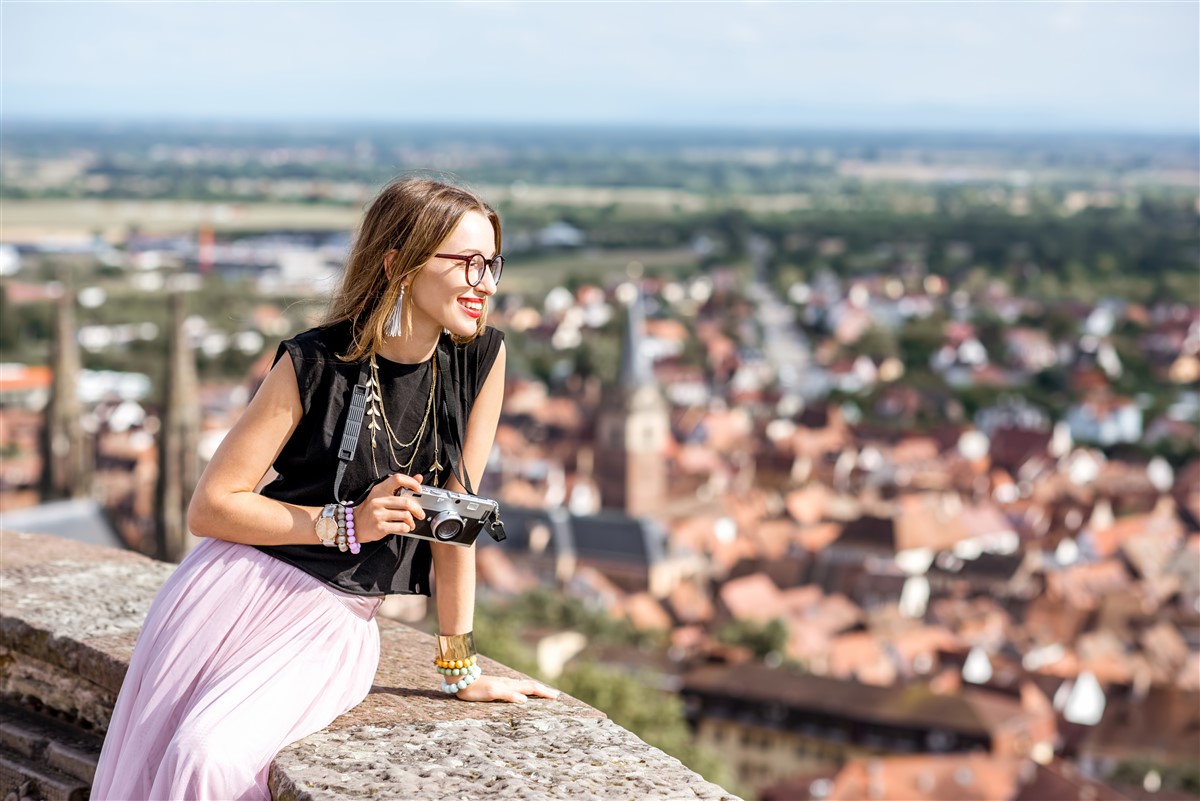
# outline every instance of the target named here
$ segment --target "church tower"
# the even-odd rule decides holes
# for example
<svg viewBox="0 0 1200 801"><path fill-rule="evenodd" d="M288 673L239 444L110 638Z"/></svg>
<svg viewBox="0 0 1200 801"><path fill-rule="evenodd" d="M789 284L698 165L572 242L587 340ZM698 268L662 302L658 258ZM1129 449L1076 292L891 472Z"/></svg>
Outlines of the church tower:
<svg viewBox="0 0 1200 801"><path fill-rule="evenodd" d="M644 315L640 292L629 302L623 335L618 382L603 389L597 422L595 446L595 477L600 490L601 504L606 509L619 510L632 517L653 516L663 508L667 493L667 469L665 451L669 435L669 417L667 405L655 382L651 364L644 351Z"/></svg>
<svg viewBox="0 0 1200 801"><path fill-rule="evenodd" d="M63 290L55 304L53 341L51 358L52 380L49 400L44 410L41 437L42 467L40 482L41 502L86 497L90 494L93 460L89 440L82 426L82 409L77 392L81 363L74 316L75 293L64 274L62 278Z"/></svg>
<svg viewBox="0 0 1200 801"><path fill-rule="evenodd" d="M170 296L171 327L168 340L168 360L158 445L158 476L155 498L155 548L158 558L176 562L185 555L190 539L186 524L187 508L199 476L198 444L200 431L200 408L198 398L198 383L195 358L184 331L187 308L184 293L177 291Z"/></svg>

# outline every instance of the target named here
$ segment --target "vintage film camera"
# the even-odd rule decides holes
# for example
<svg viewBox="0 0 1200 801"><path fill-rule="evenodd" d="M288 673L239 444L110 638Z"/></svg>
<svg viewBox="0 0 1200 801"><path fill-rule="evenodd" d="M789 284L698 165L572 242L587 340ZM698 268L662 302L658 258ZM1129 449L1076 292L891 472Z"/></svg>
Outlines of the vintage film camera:
<svg viewBox="0 0 1200 801"><path fill-rule="evenodd" d="M466 547L471 546L484 528L497 542L504 539L503 525L500 519L498 502L485 498L463 494L435 487L422 485L420 494L407 489L396 490L396 496L415 496L428 516L423 520L416 520L416 529L402 536L408 536Z"/></svg>

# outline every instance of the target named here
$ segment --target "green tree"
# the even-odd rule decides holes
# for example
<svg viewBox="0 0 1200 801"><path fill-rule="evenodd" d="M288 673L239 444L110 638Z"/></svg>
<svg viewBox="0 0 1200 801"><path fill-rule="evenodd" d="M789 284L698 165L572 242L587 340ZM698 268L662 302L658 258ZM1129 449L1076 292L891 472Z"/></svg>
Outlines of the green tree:
<svg viewBox="0 0 1200 801"><path fill-rule="evenodd" d="M554 686L605 713L615 722L652 745L675 757L708 780L728 788L732 786L732 775L720 758L695 744L687 726L680 698L654 689L650 677L630 675L620 669L586 663L569 666L564 674L551 682ZM521 634L527 628L571 629L585 633L592 643L636 644L646 639L623 621L612 621L603 611L589 609L578 600L565 597L547 588L537 588L505 604L483 603L476 605L475 636L480 652L526 674L540 677L530 648L524 644Z"/></svg>
<svg viewBox="0 0 1200 801"><path fill-rule="evenodd" d="M8 291L6 286L0 286L0 353L9 354L15 349L19 341L20 325L15 309L8 300Z"/></svg>
<svg viewBox="0 0 1200 801"><path fill-rule="evenodd" d="M726 644L748 648L761 660L771 653L782 655L785 651L789 636L787 623L783 619L777 618L765 623L738 620L730 622L719 628L715 635L717 640Z"/></svg>
<svg viewBox="0 0 1200 801"><path fill-rule="evenodd" d="M1147 758L1135 758L1119 763L1112 774L1106 778L1111 782L1140 787L1149 771L1156 771L1159 775L1162 783L1161 787L1162 791L1200 795L1200 761L1195 760L1173 765L1161 763Z"/></svg>
<svg viewBox="0 0 1200 801"><path fill-rule="evenodd" d="M867 356L878 362L887 358L898 356L900 350L896 334L887 328L872 325L851 348L856 353Z"/></svg>

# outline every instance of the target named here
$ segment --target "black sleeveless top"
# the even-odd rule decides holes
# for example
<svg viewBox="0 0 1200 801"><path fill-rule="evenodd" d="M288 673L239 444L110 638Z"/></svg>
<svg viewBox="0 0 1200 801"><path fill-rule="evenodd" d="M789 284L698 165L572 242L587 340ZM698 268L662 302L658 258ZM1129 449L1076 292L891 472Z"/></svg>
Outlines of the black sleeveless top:
<svg viewBox="0 0 1200 801"><path fill-rule="evenodd" d="M281 343L274 361L289 353L295 370L303 412L300 422L273 465L278 477L261 489L261 495L297 505L320 506L334 502L334 482L339 463L337 456L346 420L346 411L361 365L342 361L337 357L348 350L351 335L348 322L324 328L314 328ZM314 531L312 545L256 546L259 550L284 561L345 592L359 595L414 594L430 595L431 550L429 541L394 535L362 545L358 556L321 545ZM372 450L371 433L364 421L355 458L348 464L341 486L342 500L358 501L378 479L394 472L421 473L424 483L441 486L452 476L445 445L450 424L441 413L445 406L437 401L411 470L399 470L411 455L411 449L389 448L387 430L375 432L376 447ZM400 443L412 440L425 415L433 369L432 359L419 364L400 364L376 356L385 413ZM488 326L478 338L463 346L455 346L444 332L437 357L450 352L453 387L438 386L438 393L457 392L460 431L464 432L471 408L496 359L503 337L501 332ZM432 427L434 414L441 444L438 461L446 467L437 476L429 470L435 461ZM391 462L392 449L400 463Z"/></svg>

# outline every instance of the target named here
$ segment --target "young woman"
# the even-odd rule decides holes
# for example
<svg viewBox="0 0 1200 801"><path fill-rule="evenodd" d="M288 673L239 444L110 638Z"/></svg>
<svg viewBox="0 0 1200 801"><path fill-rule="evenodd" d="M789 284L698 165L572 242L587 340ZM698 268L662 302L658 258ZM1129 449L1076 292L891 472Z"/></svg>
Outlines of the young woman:
<svg viewBox="0 0 1200 801"><path fill-rule="evenodd" d="M159 592L147 617L115 708L92 790L92 799L268 799L267 770L278 749L324 727L363 700L372 684L380 650L375 614L384 594L430 594L430 568L437 574L438 655L441 690L464 700L525 702L530 694L553 698L558 693L539 683L482 675L473 653L474 549L405 536L426 516L415 499L398 491L433 484L461 492L480 480L495 434L503 394L505 354L501 333L485 325L487 307L502 271L500 220L488 204L462 188L425 179L403 179L386 186L365 216L325 324L281 344L274 366L245 413L222 443L195 490L188 525L202 540ZM356 447L339 456L356 385L363 385L362 424ZM278 478L255 491L271 466Z"/></svg>

